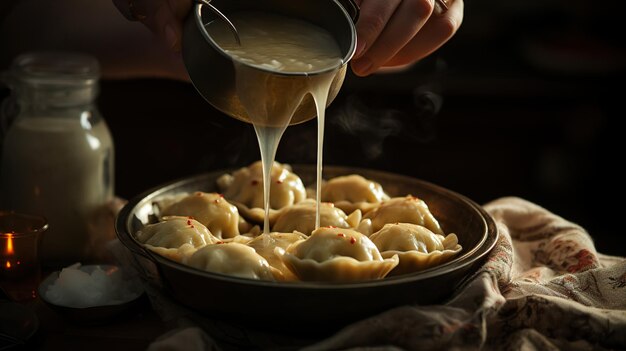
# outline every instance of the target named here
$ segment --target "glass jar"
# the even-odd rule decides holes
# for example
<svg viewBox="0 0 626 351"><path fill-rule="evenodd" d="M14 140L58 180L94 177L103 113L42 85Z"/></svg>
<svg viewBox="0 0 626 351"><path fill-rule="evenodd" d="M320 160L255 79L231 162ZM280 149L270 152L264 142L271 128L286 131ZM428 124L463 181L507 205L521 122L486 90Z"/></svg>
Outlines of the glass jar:
<svg viewBox="0 0 626 351"><path fill-rule="evenodd" d="M83 54L58 53L30 53L16 57L10 70L2 76L11 90L11 97L4 103L3 111L13 112L0 115L3 129L3 142L0 172L0 207L9 210L39 214L48 218L49 228L41 243L41 254L43 265L56 266L89 259L92 239L88 233L88 223L90 216L102 206L112 200L114 192L114 149L109 129L93 103L98 93L99 65L95 58Z"/></svg>

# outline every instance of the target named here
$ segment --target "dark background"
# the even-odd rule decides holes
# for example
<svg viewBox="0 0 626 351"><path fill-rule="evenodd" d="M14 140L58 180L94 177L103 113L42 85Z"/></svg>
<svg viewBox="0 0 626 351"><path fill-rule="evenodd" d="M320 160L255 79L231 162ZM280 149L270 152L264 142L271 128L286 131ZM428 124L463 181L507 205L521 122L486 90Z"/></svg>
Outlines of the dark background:
<svg viewBox="0 0 626 351"><path fill-rule="evenodd" d="M623 115L625 56L624 39L619 36L625 6L619 1L508 1L466 0L464 23L455 37L438 52L406 72L359 78L349 76L339 96L328 110L323 163L380 169L421 178L461 193L482 204L502 196L518 196L534 202L588 229L601 253L626 255L622 217L622 152L619 120ZM98 106L110 127L116 147L116 191L120 196L128 198L159 184L200 172L247 165L259 158L257 142L251 126L230 118L215 110L199 96L190 84L165 80L102 81ZM289 163L315 163L316 125L314 120L288 129L278 150L277 161Z"/></svg>

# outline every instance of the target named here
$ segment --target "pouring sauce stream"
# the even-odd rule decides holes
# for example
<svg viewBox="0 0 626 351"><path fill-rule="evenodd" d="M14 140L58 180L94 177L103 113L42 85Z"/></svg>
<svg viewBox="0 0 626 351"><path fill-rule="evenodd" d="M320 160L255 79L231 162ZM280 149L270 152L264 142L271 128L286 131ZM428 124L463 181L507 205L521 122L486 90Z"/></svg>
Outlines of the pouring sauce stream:
<svg viewBox="0 0 626 351"><path fill-rule="evenodd" d="M241 46L235 42L228 28L220 21L211 22L207 29L212 37L235 61L237 95L242 103L255 130L260 148L263 170L264 207L265 211L264 234L269 234L270 228L269 221L271 187L281 185L271 183L271 172L279 142L294 113L308 93L312 96L316 105L318 120L317 173L316 195L317 201L315 227L320 227L319 202L321 190L323 145L325 110L329 92L333 79L343 62L340 47L329 32L310 23L278 15L259 12L241 12L228 15L238 30L241 41ZM267 74L267 71L298 73L298 75ZM279 81L282 89L276 90ZM313 72L327 71L322 73Z"/></svg>

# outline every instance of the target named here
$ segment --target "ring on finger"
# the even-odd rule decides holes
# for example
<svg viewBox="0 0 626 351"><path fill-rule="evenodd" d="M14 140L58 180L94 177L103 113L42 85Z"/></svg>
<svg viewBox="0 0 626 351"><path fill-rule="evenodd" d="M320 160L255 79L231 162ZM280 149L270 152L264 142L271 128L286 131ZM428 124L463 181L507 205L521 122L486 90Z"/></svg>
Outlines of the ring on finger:
<svg viewBox="0 0 626 351"><path fill-rule="evenodd" d="M445 13L449 8L452 4L453 0L435 0L435 4L434 13L438 15L441 15Z"/></svg>

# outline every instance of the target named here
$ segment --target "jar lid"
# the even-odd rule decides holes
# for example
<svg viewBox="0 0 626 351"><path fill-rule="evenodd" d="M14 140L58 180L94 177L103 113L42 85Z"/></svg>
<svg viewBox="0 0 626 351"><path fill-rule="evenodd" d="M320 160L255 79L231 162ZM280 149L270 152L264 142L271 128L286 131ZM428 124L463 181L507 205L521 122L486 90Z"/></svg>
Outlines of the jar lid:
<svg viewBox="0 0 626 351"><path fill-rule="evenodd" d="M37 85L50 85L71 87L72 86L87 86L96 84L99 78L100 73L98 61L93 57L87 54L70 52L29 52L21 55L15 58L11 67L10 77L21 83Z"/></svg>

